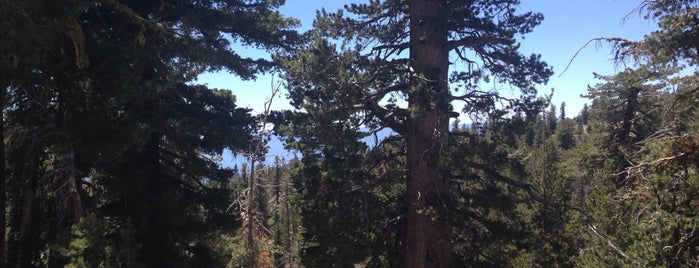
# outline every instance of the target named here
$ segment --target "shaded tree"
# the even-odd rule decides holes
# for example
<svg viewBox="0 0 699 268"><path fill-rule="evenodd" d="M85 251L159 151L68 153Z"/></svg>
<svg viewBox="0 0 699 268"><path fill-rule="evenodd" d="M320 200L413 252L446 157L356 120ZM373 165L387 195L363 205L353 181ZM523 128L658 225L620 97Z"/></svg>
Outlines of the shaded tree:
<svg viewBox="0 0 699 268"><path fill-rule="evenodd" d="M215 160L224 148L239 149L248 141L251 119L247 109L236 108L231 92L212 90L190 82L203 71L228 70L246 79L273 66L269 61L244 57L230 49L235 41L267 49L288 47L296 34L287 28L295 23L272 10L282 3L277 1L14 1L0 3L2 33L0 47L2 72L4 135L8 181L8 265L22 267L38 266L42 262L51 267L59 267L81 259L84 265L94 265L102 259L125 265L132 260L147 266L208 265L221 260L209 242L217 238L214 232L231 231L233 221L224 215L228 172L218 167ZM90 253L83 250L85 243L72 243L76 239L94 239L100 248ZM140 249L137 256L126 256L129 252L109 252L116 246ZM97 235L111 235L114 239L100 240ZM40 260L40 252L46 252L48 257ZM127 234L118 233L125 229L133 230Z"/></svg>

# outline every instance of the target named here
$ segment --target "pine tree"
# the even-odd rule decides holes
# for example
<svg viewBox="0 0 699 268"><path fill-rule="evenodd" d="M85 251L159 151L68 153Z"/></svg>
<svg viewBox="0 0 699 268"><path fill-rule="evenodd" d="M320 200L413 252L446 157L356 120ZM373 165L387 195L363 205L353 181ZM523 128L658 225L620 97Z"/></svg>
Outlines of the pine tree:
<svg viewBox="0 0 699 268"><path fill-rule="evenodd" d="M667 80L669 85L663 92L666 97L656 100L657 106L652 112L660 121L655 127L650 129L651 135L640 138L631 152L624 170L628 180L633 182L629 196L643 203L636 217L638 224L637 228L640 235L633 239L629 236L630 246L637 256L651 265L661 265L674 267L695 265L697 253L693 247L698 243L694 233L697 228L691 223L696 212L695 198L697 163L696 159L697 129L696 121L697 93L697 76L695 71L698 61L696 44L699 39L696 20L699 7L695 1L647 1L641 7L647 17L655 19L658 23L658 29L637 42L619 41L617 53L619 59L633 58L638 62L658 68L679 68L683 71Z"/></svg>
<svg viewBox="0 0 699 268"><path fill-rule="evenodd" d="M458 1L442 2L413 0L407 1L373 1L369 3L348 5L345 10L352 14L320 12L313 31L308 34L309 42L303 50L284 58L284 69L293 105L303 111L292 125L299 140L297 145L304 153L305 175L316 178L318 183L311 191L330 199L308 201L329 204L349 204L346 200L341 201L329 192L346 192L363 185L374 185L370 176L353 167L354 163L373 161L366 145L358 140L387 127L397 134L388 139L392 145L402 147L400 165L390 167L405 173L391 179L405 181L400 214L386 217L400 221L400 262L391 262L395 257L387 257L389 263L406 267L446 267L452 264L451 228L447 220L445 205L450 196L450 174L442 165L444 147L449 137L449 119L457 116L451 105L452 101L467 102L466 112L475 115L503 115L502 109L534 101L535 84L546 82L551 72L536 54L528 57L517 52L516 35L529 33L543 18L537 13L518 14L515 8L519 1ZM489 81L491 77L520 89L524 92L521 101L505 99L496 92L484 92L477 88L479 81ZM375 258L362 255L364 246L360 241L373 241L364 235L350 236L350 241L339 240L341 245L355 245L353 259L346 259L350 263ZM328 249L315 255L328 254L342 261L347 250ZM342 219L353 210L336 210L328 217ZM451 70L450 55L456 55L464 65ZM348 229L337 226L328 230L318 230L316 236ZM496 105L500 101L508 102L503 107ZM377 141L381 150L386 142ZM365 203L360 198L354 206ZM365 162L371 166L379 163Z"/></svg>
<svg viewBox="0 0 699 268"><path fill-rule="evenodd" d="M274 64L265 60L247 58L229 49L235 39L266 48L285 48L294 43L295 33L287 28L295 23L272 10L280 5L279 1L111 1L15 1L0 4L2 36L0 46L3 120L7 170L8 241L7 246L8 266L37 266L43 261L48 267L61 267L75 261L92 267L103 260L123 266L135 262L149 266L214 265L222 260L210 242L218 238L217 232L233 232L234 220L224 214L228 196L225 181L231 176L216 165L215 158L225 148L240 149L248 142L251 120L248 110L235 107L231 92L214 90L190 83L201 71L226 69L244 78L253 78L256 73L270 69ZM136 257L129 252L112 252L116 247L138 249ZM85 251L91 240L101 247ZM98 235L111 235L114 239L101 240ZM40 259L40 251L49 257Z"/></svg>

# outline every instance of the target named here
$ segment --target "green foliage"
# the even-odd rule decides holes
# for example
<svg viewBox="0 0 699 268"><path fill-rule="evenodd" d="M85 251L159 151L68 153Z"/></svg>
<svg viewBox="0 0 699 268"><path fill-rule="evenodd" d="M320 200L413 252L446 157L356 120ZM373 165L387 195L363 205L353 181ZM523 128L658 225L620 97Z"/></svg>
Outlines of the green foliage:
<svg viewBox="0 0 699 268"><path fill-rule="evenodd" d="M72 234L73 238L65 254L70 260L66 267L76 268L81 267L138 267L140 266L135 259L140 249L138 244L134 241L136 233L129 220L123 225L108 218L98 218L93 213L80 219L72 228Z"/></svg>
<svg viewBox="0 0 699 268"><path fill-rule="evenodd" d="M576 146L576 135L580 135L579 134L576 129L576 122L572 119L561 119L561 120L555 133L555 137L558 143L562 149L567 150L572 148Z"/></svg>
<svg viewBox="0 0 699 268"><path fill-rule="evenodd" d="M303 160L303 168L293 175L299 198L298 204L303 221L305 247L302 253L304 264L309 266L340 267L366 261L375 265L396 262L397 249L393 243L398 230L396 221L399 215L397 202L403 190L400 184L400 172L391 172L392 169L400 166L400 158L375 166L368 163L370 157L382 158L396 149L394 144L387 143L371 154L345 151L347 147L338 146L327 146L322 152L329 157L323 158L316 154L305 153ZM343 142L335 136L334 145Z"/></svg>
<svg viewBox="0 0 699 268"><path fill-rule="evenodd" d="M572 171L580 175L579 196L592 221L587 223L591 232L586 233L585 251L580 254L578 264L585 267L613 266L622 267L685 267L694 265L698 255L694 233L696 229L696 204L695 199L697 170L696 151L696 75L687 72L696 62L696 55L691 52L696 40L696 3L692 1L647 1L644 6L650 16L658 20L660 29L638 42L623 43L617 53L622 56L632 55L642 64L636 69L628 69L613 76L602 77L606 82L590 89L591 106L584 111L583 130L583 141L573 149L579 155L577 165Z"/></svg>
<svg viewBox="0 0 699 268"><path fill-rule="evenodd" d="M294 158L289 162L277 157L272 165L258 165L255 171L258 187L254 204L255 215L253 229L253 236L257 255L254 260L249 259L248 252L247 229L239 231L227 241L230 260L226 267L239 267L245 265L252 265L258 267L297 267L301 264L299 255L303 244L302 235L303 231L298 204L298 194L292 179L292 170L300 168L300 160ZM243 218L247 218L247 204L243 201L249 190L247 185L239 185L233 187L234 191L238 193L234 198L240 201L233 203L229 209L233 212L237 212ZM233 177L232 182L248 182L247 173L240 172ZM245 170L249 166L243 165L242 169Z"/></svg>
<svg viewBox="0 0 699 268"><path fill-rule="evenodd" d="M515 8L520 1L454 1L449 8L441 2L433 5L420 1L403 4L387 1L372 1L368 3L351 4L336 12L319 11L312 30L306 34L308 42L298 51L277 56L281 63L292 103L299 111L278 114L277 131L286 135L289 146L303 153L303 168L298 174L306 241L310 244L303 253L304 263L309 266L345 266L362 263L377 266L406 266L423 264L404 262L412 255L425 253L410 251L410 247L426 249L439 256L432 260L443 265L450 263L443 250L452 246L450 233L458 234L461 229L451 228L452 223L459 228L478 220L474 218L451 222L448 205L457 193L451 193L452 177L449 170L464 164L446 165L451 161L448 119L459 114L453 110L452 102L465 102L464 112L473 117L496 120L514 109L536 114L545 101L536 97L535 84L546 82L552 71L537 55L525 56L518 52L517 36L528 33L541 22L542 15L531 12L519 14ZM507 99L495 92L481 91L478 83L491 78L522 90L520 99ZM466 65L450 70L449 53L455 53ZM411 238L420 235L436 244L425 245ZM411 222L426 221L421 230L413 228ZM463 150L477 150L474 144L465 141ZM426 208L414 205L426 201ZM371 147L365 142L374 139ZM468 170L467 175L479 172Z"/></svg>
<svg viewBox="0 0 699 268"><path fill-rule="evenodd" d="M518 53L520 36L532 31L544 17L539 13L517 11L518 1L372 1L333 12L320 11L302 45L292 28L297 22L275 11L284 1L157 1L21 1L0 1L0 93L4 205L2 267L300 267L397 267L426 264L410 262L413 248L423 248L435 265L474 267L687 267L696 265L699 249L696 218L699 213L699 84L697 73L697 1L644 1L639 9L658 22L659 28L638 42L617 41L617 58L633 57L637 64L614 75L596 75L602 82L588 89L589 102L576 118L567 118L564 103L558 111L547 96L536 96L535 85L546 82L552 71L538 56ZM295 111L277 111L270 118L290 149L298 150L303 158L230 170L218 166L223 150L241 151L250 144L255 121L249 110L236 107L234 93L191 83L203 71L228 70L247 80L279 64ZM239 44L268 50L281 49L272 61L248 58L231 49ZM508 97L480 88L491 81L508 84L521 90L520 97ZM469 127L448 122L462 112L474 121ZM255 172L258 191L250 194L247 178ZM256 256L249 256L248 233L254 239ZM454 102L465 102L463 111L453 111ZM247 219L252 232L238 228ZM250 196L250 211L242 204ZM449 63L455 57L465 65Z"/></svg>
<svg viewBox="0 0 699 268"><path fill-rule="evenodd" d="M549 130L549 120L537 114L534 118L515 117L508 120L491 122L482 127L479 135L461 133L450 142L447 166L454 181L458 186L453 188L455 198L450 214L453 219L456 263L461 266L547 267L570 267L582 242L576 235L573 220L578 214L569 208L572 198L571 179L566 176L562 166L563 151ZM535 133L532 142L528 142L530 133Z"/></svg>
<svg viewBox="0 0 699 268"><path fill-rule="evenodd" d="M220 167L216 161L226 148L237 152L248 144L253 121L248 109L237 108L232 92L191 84L202 71L228 70L245 79L254 78L257 73L270 70L275 64L267 60L248 58L231 49L236 43L266 49L285 49L294 45L298 36L290 27L297 23L273 10L281 5L281 1L77 1L17 1L0 3L0 59L3 120L8 172L7 189L8 233L7 266L28 267L38 265L43 252L47 266L123 266L142 265L151 267L220 266L227 261L221 255L220 239L235 233L236 221L225 211L229 204L228 181L233 173ZM119 233L126 225L129 231L128 238ZM127 259L121 249L135 250Z"/></svg>

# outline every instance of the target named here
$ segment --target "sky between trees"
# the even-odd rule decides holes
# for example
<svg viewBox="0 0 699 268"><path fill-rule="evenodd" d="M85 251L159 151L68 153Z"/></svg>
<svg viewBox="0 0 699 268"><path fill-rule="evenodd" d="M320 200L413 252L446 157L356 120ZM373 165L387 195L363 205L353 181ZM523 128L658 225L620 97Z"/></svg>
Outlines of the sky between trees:
<svg viewBox="0 0 699 268"><path fill-rule="evenodd" d="M587 93L587 87L601 82L593 76L593 72L605 75L613 74L625 68L612 60L612 51L607 43L599 43L591 40L598 37L619 37L631 40L639 40L657 26L651 19L645 19L637 10L639 3L633 0L576 0L564 1L550 0L532 1L523 1L519 9L523 11L532 11L544 14L544 21L521 41L523 54L541 54L543 60L553 68L554 74L547 85L538 85L539 95L550 94L554 88L552 104L558 106L565 101L567 113L571 116L576 115L587 101L579 95ZM269 99L273 88L283 81L274 74L260 74L255 80L243 80L235 75L223 71L214 73L205 73L199 76L197 82L206 83L209 87L233 90L239 106L252 108L254 113L262 113L265 100ZM351 1L289 0L280 9L281 14L298 19L301 23L299 31L306 31L311 28L317 10L325 9L331 12L341 8ZM274 136L270 142L270 153L267 160L271 163L276 155L289 159L294 155L283 149L283 144ZM292 109L286 97L286 92L282 86L282 92L276 95L271 106L276 110ZM242 50L252 57L270 58L269 52L242 46L236 46L236 50ZM247 161L241 156L235 157L228 151L221 165L230 166ZM503 88L504 93L517 91L504 85L492 85ZM461 122L470 122L466 115L462 113Z"/></svg>
<svg viewBox="0 0 699 268"><path fill-rule="evenodd" d="M350 4L345 14L334 7L320 13L313 29L302 35L293 28L298 17L306 31L314 6L293 0L278 13L282 0L106 0L0 1L0 81L2 85L0 123L0 234L0 267L331 267L683 267L697 266L699 258L699 94L699 0L642 0L643 11L622 2L536 2L539 6L520 6L520 0L373 0L368 4ZM299 159L262 164L269 129L299 154ZM266 99L276 88L285 88L295 110L271 111ZM224 149L248 156L249 164L232 169L220 166ZM230 38L275 52L274 61L247 58L269 56L228 42ZM204 70L228 70L249 82L218 74L192 81ZM631 26L644 15L657 18L659 30L648 33L652 22ZM284 80L257 75L278 68ZM577 112L582 92L591 104ZM286 109L284 96L278 98L273 109ZM542 31L535 33L545 13L549 18ZM551 87L559 89L555 99L545 98ZM599 37L612 47L589 41ZM623 59L635 59L627 69Z"/></svg>
<svg viewBox="0 0 699 268"><path fill-rule="evenodd" d="M640 2L632 0L572 0L568 1L546 0L522 1L519 10L541 12L545 20L521 41L521 50L523 54L540 53L543 60L552 67L555 73L550 79L549 84L538 86L539 94L549 94L554 89L552 104L559 106L561 102L566 102L566 108L570 115L576 115L586 101L579 95L587 93L588 85L593 86L601 81L594 78L593 72L605 75L609 75L625 69L612 61L611 49L606 43L588 42L597 37L619 37L631 40L640 40L644 35L656 28L655 21L644 19L637 9ZM198 81L207 84L213 88L232 89L236 95L238 105L251 108L257 113L262 112L263 102L270 97L272 85L282 80L272 74L259 75L256 80L245 81L234 75L223 72L207 73L200 76ZM317 10L324 8L329 11L337 10L351 1L289 0L280 9L281 14L299 19L301 23L300 31L305 31L311 28ZM273 102L273 109L291 109L283 91ZM269 53L258 50L240 47L259 57L269 58ZM461 122L469 122L468 118L461 118Z"/></svg>

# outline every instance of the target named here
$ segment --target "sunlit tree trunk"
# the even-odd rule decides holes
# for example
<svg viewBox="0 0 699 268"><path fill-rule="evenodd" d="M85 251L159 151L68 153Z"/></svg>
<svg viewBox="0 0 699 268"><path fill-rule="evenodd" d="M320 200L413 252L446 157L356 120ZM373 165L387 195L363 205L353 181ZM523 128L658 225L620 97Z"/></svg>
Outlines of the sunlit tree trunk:
<svg viewBox="0 0 699 268"><path fill-rule="evenodd" d="M407 203L405 238L403 245L404 267L449 267L451 250L449 228L446 224L443 214L449 182L439 167L441 144L448 131L449 93L447 79L449 64L448 58L449 50L447 46L447 10L442 1L410 0L409 4L410 10L410 44L411 88L409 94L409 104L410 118L407 125L407 158L409 171L407 181Z"/></svg>

